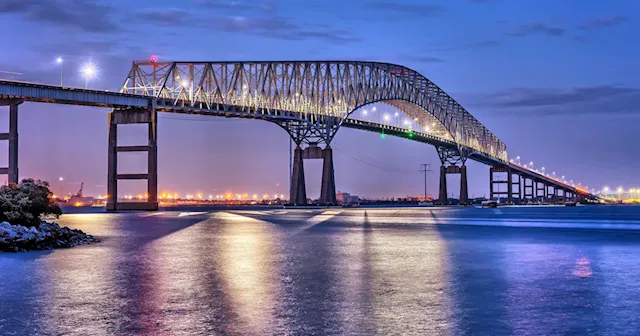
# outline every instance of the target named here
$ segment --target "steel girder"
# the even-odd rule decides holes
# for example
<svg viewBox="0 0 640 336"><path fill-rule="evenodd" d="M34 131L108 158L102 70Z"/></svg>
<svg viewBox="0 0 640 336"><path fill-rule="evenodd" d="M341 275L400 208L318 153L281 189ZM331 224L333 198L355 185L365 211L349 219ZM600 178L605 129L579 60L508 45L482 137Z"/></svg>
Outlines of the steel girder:
<svg viewBox="0 0 640 336"><path fill-rule="evenodd" d="M134 63L120 92L156 97L165 110L188 113L190 109L240 112L263 116L267 115L272 119L292 116L287 112L294 112L297 118L316 125L326 118L344 120L357 108L376 102L382 102L397 107L420 125L427 125L437 121L439 125L433 129L443 140L453 141L461 148L466 148L500 161L507 162L506 145L453 99L432 82L417 72L403 66L387 63L348 61L313 61L201 62L159 62L143 61Z"/></svg>

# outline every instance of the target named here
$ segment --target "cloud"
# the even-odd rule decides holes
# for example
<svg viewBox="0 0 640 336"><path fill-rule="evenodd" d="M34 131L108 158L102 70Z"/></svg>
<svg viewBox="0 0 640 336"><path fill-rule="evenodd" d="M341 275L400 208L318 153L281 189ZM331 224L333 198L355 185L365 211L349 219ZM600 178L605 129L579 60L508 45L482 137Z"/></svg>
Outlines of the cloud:
<svg viewBox="0 0 640 336"><path fill-rule="evenodd" d="M76 28L87 32L98 33L113 32L117 30L117 26L110 18L112 8L94 1L78 0L54 1L32 0L2 0L0 3L0 15L18 15L29 21L41 23L47 23L59 26Z"/></svg>
<svg viewBox="0 0 640 336"><path fill-rule="evenodd" d="M429 50L434 51L449 51L468 50L488 48L499 46L501 42L494 40L482 40L478 41L464 44L443 45L434 47Z"/></svg>
<svg viewBox="0 0 640 336"><path fill-rule="evenodd" d="M361 40L345 30L319 26L302 26L290 19L278 16L267 15L255 16L227 16L211 17L206 20L195 19L185 12L180 24L189 25L195 24L202 28L213 29L217 31L231 33L241 33L276 39L295 41L308 40L314 39L334 43L348 43L360 41ZM160 20L162 22L171 22L172 27L176 25L176 21L166 21L164 18L168 13L157 12L151 13L146 14L146 19L150 21Z"/></svg>
<svg viewBox="0 0 640 336"><path fill-rule="evenodd" d="M436 5L425 4L417 3L409 3L386 1L379 1L371 5L371 8L387 12L391 12L395 14L407 15L412 16L420 17L429 16L435 16L440 14L444 11L444 7Z"/></svg>
<svg viewBox="0 0 640 336"><path fill-rule="evenodd" d="M423 55L413 55L403 54L401 55L397 55L395 58L399 60L408 62L425 63L440 63L444 62L444 60L440 58L431 56Z"/></svg>
<svg viewBox="0 0 640 336"><path fill-rule="evenodd" d="M578 27L582 30L599 29L607 28L615 26L627 20L627 18L623 16L614 16L612 17L600 18L589 21Z"/></svg>
<svg viewBox="0 0 640 336"><path fill-rule="evenodd" d="M565 35L566 30L563 28L542 23L538 22L539 23L534 23L521 25L515 28L515 30L507 34L516 37L521 37L541 34L540 35L554 36L556 37Z"/></svg>
<svg viewBox="0 0 640 336"><path fill-rule="evenodd" d="M627 114L640 112L640 88L634 88L611 85L577 87L564 89L516 88L490 94L469 96L469 105L483 106L502 111L542 115L559 114Z"/></svg>
<svg viewBox="0 0 640 336"><path fill-rule="evenodd" d="M242 11L243 10L258 9L266 11L273 10L275 7L273 1L265 0L246 0L242 1L236 0L194 0L195 4L200 6L216 8L217 9Z"/></svg>
<svg viewBox="0 0 640 336"><path fill-rule="evenodd" d="M136 10L131 16L131 19L142 20L156 24L168 26L187 25L200 22L199 20L193 20L194 16L194 13L180 8L145 8Z"/></svg>
<svg viewBox="0 0 640 336"><path fill-rule="evenodd" d="M178 8L147 8L138 10L130 16L146 24L170 26L176 28L180 27L201 29L227 33L241 33L269 38L293 41L312 40L319 40L334 43L348 43L361 41L348 31L334 28L327 25L309 25L303 26L291 19L280 16L274 13L265 11L240 13L239 15L226 15L218 13L210 16L207 11L191 11ZM217 4L225 4L229 7L237 6L228 1L207 1L205 5L210 6ZM238 8L250 8L250 3L237 4ZM252 3L263 3L262 9L266 8L266 1Z"/></svg>

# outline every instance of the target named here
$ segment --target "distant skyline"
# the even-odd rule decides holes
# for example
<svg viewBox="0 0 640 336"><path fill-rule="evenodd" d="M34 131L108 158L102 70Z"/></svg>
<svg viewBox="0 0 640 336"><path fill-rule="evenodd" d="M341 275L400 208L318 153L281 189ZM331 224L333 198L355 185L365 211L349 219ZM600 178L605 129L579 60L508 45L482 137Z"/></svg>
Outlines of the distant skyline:
<svg viewBox="0 0 640 336"><path fill-rule="evenodd" d="M307 60L324 59L385 61L405 65L420 72L450 94L506 144L510 155L593 188L639 188L640 158L637 154L640 96L640 47L635 42L640 3L622 0L600 1L503 0L401 1L229 1L225 0L51 1L3 0L0 4L0 28L11 32L0 52L0 77L59 85L61 65L65 85L85 87L79 68L90 59L98 66L97 77L88 83L89 88L119 90L133 61L155 55L162 61L270 60ZM277 125L261 121L161 114L159 126L159 192L218 194L225 192L267 193L278 188L287 195L289 182L289 138ZM100 195L106 193L107 109L25 103L20 108L20 176L47 179L57 191L75 192L84 181L86 194ZM433 146L356 130L340 129L333 143L337 190L368 197L419 195L423 193L422 175L418 172L421 163L430 163L434 172L428 178L430 194L437 194L439 160ZM470 197L488 195L488 166L468 162ZM319 196L321 161L306 162L308 197ZM136 172L136 167L146 167L144 157L128 154L121 159L123 172ZM121 133L126 144L145 140L137 126L126 126ZM145 181L122 183L121 195L145 192ZM0 133L8 129L8 109L0 107ZM7 166L6 142L0 142L0 166ZM449 191L458 194L458 179L452 176Z"/></svg>

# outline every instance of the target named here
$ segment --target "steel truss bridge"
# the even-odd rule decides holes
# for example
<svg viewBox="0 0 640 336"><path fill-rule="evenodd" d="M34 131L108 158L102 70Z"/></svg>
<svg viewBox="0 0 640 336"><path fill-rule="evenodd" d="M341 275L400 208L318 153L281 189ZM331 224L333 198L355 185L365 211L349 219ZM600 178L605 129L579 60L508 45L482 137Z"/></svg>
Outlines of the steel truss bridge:
<svg viewBox="0 0 640 336"><path fill-rule="evenodd" d="M459 104L431 81L417 72L402 66L388 63L345 61L169 62L136 61L133 65L119 93L21 82L0 81L0 105L10 106L10 133L0 134L0 140L9 140L9 168L0 168L0 173L8 173L10 182L18 182L18 144L17 125L18 105L26 101L112 108L109 114L108 181L108 210L141 209L157 209L157 113L176 113L259 119L275 123L286 130L295 144L289 203L298 205L307 204L303 159L323 159L323 168L320 203L336 204L335 184L331 141L341 126L403 137L435 146L441 162L439 201L445 205L448 201L446 174L461 174L460 203L468 204L466 161L470 159L491 165L491 197L504 195L508 201L559 201L581 197L593 197L587 191L509 162L506 145ZM394 107L412 121L410 125L400 126L358 118L353 111L375 103L383 103ZM147 179L149 199L144 203L118 202L118 180ZM148 144L144 146L118 146L118 124L148 123ZM147 174L120 174L117 170L118 152L148 152ZM507 184L507 191L501 192L493 188L502 183ZM507 173L507 179L494 178L501 173Z"/></svg>

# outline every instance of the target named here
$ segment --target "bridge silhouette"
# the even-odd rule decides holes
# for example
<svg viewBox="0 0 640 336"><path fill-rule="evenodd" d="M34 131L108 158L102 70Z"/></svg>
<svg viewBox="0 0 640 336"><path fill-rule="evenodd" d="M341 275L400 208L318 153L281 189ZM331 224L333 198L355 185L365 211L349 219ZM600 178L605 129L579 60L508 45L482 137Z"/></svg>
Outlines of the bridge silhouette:
<svg viewBox="0 0 640 336"><path fill-rule="evenodd" d="M509 161L506 145L458 103L432 82L417 72L403 66L388 63L344 61L169 62L135 61L119 93L113 92L0 80L0 105L10 106L10 133L0 134L0 140L9 140L9 167L0 169L0 173L8 174L9 182L18 182L18 106L24 102L68 104L109 108L108 184L108 210L157 209L157 113L175 113L258 119L275 123L284 129L295 143L289 202L295 205L307 204L303 159L323 159L320 204L336 204L336 192L331 141L342 126L401 137L435 146L441 162L440 175L439 202L447 205L448 197L446 175L460 174L460 204L469 204L466 161L470 159L490 166L490 198L504 196L509 204L516 200L560 202L593 196L586 190ZM389 120L373 121L362 118L352 112L376 103L388 104L404 114L405 125L399 125ZM148 144L143 146L118 146L118 124L148 124ZM147 172L138 174L118 174L117 161L119 152L148 152ZM118 180L147 180L147 202L118 202ZM501 183L507 185L506 191L499 191Z"/></svg>

